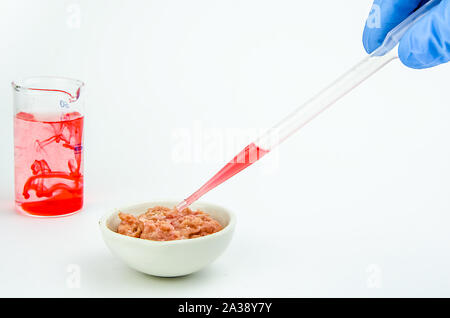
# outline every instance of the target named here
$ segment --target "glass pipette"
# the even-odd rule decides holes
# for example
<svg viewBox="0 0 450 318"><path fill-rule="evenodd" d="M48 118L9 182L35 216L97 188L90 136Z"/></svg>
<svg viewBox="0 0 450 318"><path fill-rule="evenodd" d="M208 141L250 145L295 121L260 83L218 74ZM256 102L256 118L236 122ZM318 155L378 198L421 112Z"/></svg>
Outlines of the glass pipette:
<svg viewBox="0 0 450 318"><path fill-rule="evenodd" d="M304 126L333 104L390 62L398 57L398 51L396 48L400 40L410 27L442 1L440 0L430 0L418 9L387 34L386 38L380 47L332 83L269 130L246 147L199 189L190 196L177 205L177 210L181 211L189 206L206 193L219 185L255 162Z"/></svg>

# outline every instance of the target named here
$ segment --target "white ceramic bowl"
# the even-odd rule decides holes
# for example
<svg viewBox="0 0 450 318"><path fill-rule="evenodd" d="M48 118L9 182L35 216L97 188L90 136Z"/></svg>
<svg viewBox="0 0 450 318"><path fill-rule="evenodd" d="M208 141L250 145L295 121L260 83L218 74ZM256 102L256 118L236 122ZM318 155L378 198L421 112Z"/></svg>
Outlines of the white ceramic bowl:
<svg viewBox="0 0 450 318"><path fill-rule="evenodd" d="M208 214L224 227L221 231L199 238L170 241L153 241L130 237L116 233L120 220L117 214L120 212L136 215L142 214L152 207L159 206L173 207L179 202L175 201L154 201L122 208L106 214L100 219L99 224L104 241L111 251L115 255L135 270L155 276L172 277L186 275L200 270L212 262L223 253L230 242L234 231L236 219L233 213L223 207L206 203L196 203L191 206L193 210L200 209Z"/></svg>

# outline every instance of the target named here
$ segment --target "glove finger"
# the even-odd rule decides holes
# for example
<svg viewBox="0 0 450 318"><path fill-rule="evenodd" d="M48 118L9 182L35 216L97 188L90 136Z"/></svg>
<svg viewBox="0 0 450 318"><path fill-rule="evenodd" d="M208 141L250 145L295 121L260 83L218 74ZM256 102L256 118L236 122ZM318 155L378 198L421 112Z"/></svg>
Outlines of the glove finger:
<svg viewBox="0 0 450 318"><path fill-rule="evenodd" d="M388 32L390 31L407 17L418 7L428 1L422 0L375 0L368 18L366 22L363 34L363 43L365 50L369 53L371 53L379 47L383 42Z"/></svg>
<svg viewBox="0 0 450 318"><path fill-rule="evenodd" d="M428 68L450 61L450 0L444 0L427 15L409 30L400 41L399 50L399 56L401 60L406 66L417 69Z"/></svg>

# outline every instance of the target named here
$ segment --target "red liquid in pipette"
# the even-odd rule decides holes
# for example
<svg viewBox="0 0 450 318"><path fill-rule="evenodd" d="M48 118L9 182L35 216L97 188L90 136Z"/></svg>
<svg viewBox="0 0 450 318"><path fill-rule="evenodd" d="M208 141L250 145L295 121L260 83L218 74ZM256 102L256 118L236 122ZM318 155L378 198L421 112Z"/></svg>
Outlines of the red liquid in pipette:
<svg viewBox="0 0 450 318"><path fill-rule="evenodd" d="M246 168L252 164L257 161L270 151L261 148L252 143L247 146L217 173L198 190L178 205L176 209L181 210L187 207L194 202L203 195Z"/></svg>

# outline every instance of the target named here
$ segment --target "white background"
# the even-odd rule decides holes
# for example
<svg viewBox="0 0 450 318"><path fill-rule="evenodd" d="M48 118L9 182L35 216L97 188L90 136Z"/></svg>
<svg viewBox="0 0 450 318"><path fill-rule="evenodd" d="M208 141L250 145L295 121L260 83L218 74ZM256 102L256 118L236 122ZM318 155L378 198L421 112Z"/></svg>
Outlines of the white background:
<svg viewBox="0 0 450 318"><path fill-rule="evenodd" d="M225 135L229 129L261 129L272 125L366 55L361 42L363 25L372 1L351 0L341 1L260 0L44 1L0 0L0 150L0 296L156 296L160 297L243 296L342 296L450 296L450 146L449 65L422 71L409 70L396 60L341 101L261 161L205 196L203 200L229 207L237 214L238 224L234 239L225 254L207 269L190 276L174 279L155 278L133 271L114 258L101 239L97 224L98 218L112 208L163 198L182 199L203 183L230 158L195 157L180 163L173 154L180 141L173 138L175 132L200 130L206 134L215 128ZM18 215L13 208L13 166L12 101L11 80L32 75L52 75L79 78L88 84L85 136L85 209L75 216L57 219L36 219ZM81 288L69 288L71 263L81 270ZM205 149L212 141L193 137L193 148ZM237 152L249 138L231 150Z"/></svg>

